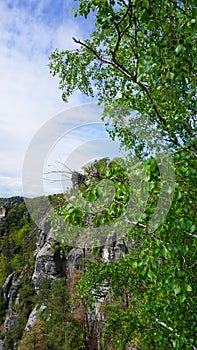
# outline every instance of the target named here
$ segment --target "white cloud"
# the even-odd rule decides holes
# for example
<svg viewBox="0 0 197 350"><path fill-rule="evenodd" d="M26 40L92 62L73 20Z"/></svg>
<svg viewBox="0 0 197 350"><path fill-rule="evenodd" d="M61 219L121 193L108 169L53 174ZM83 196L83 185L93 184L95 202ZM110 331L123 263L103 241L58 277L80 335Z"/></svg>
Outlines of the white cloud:
<svg viewBox="0 0 197 350"><path fill-rule="evenodd" d="M47 9L46 4L46 0L41 1L30 1L30 5L38 6L33 14L27 6L19 6L19 2L16 1L12 3L7 1L0 3L0 10L1 14L0 29L1 34L0 41L0 49L1 53L0 60L0 104L1 108L0 113L0 171L0 196L13 193L17 191L21 193L20 184L21 182L20 177L24 155L30 141L36 131L40 128L42 124L60 111L68 107L61 100L61 93L58 87L58 81L49 75L48 60L49 53L57 47L62 48L73 48L72 36L78 34L79 30L78 26L69 20L64 23L56 21L55 26L50 25L47 21L43 21L43 11ZM77 105L82 102L82 97L76 94L70 101L69 107ZM5 179L1 174L6 173L11 174ZM47 1L50 7L51 2Z"/></svg>
<svg viewBox="0 0 197 350"><path fill-rule="evenodd" d="M70 131L67 135L63 136L50 150L45 160L43 175L44 180L44 190L45 194L58 193L63 192L67 187L71 185L71 173L68 169L72 171L81 171L84 165L95 160L105 157L113 158L123 156L119 148L119 143L109 140L107 133L103 125L91 125L83 126ZM64 172L68 170L67 174Z"/></svg>
<svg viewBox="0 0 197 350"><path fill-rule="evenodd" d="M76 2L72 0L56 0L55 5L53 0L6 0L0 3L1 20L0 25L0 78L0 162L0 196L22 195L22 173L23 161L32 138L42 126L61 111L84 103L84 98L78 93L74 94L66 106L61 100L61 92L58 88L58 80L50 75L48 65L48 56L55 48L64 49L72 49L76 47L72 40L73 36L83 38L92 27L92 22L86 27L82 19L72 20L73 15L69 12L71 8L76 6ZM78 130L70 134L66 139L67 146L60 142L51 159L55 161L56 157L64 161L69 154L78 146L92 139L91 131L87 126L86 131ZM92 144L87 143L84 153L75 152L80 163L89 157L108 155L108 148L98 143ZM76 113L71 111L67 122L71 127ZM103 138L103 131L97 128L95 139ZM90 124L92 120L91 107L90 112L86 117L86 122ZM61 153L60 147L67 148L67 152ZM111 146L110 154L114 146ZM49 190L53 192L54 187ZM41 142L45 142L43 138Z"/></svg>
<svg viewBox="0 0 197 350"><path fill-rule="evenodd" d="M119 148L119 144L110 141L104 126L100 119L103 109L93 104L87 104L82 106L73 108L65 111L52 118L40 128L29 146L25 159L23 173L23 189L25 197L34 196L39 196L47 193L62 192L61 172L64 171L64 164L73 170L80 170L84 165L97 158L106 157L113 158L120 155ZM54 186L54 182L47 181L43 182L43 179L46 178L45 173L47 173L47 180L54 179L56 183L59 187Z"/></svg>

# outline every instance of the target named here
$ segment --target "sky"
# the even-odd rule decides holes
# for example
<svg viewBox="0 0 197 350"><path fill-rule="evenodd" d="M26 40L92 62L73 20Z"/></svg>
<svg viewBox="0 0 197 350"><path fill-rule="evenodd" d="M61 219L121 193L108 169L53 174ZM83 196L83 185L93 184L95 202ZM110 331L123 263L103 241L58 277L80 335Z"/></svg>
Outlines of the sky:
<svg viewBox="0 0 197 350"><path fill-rule="evenodd" d="M50 75L48 64L50 53L56 49L75 49L76 45L72 42L72 37L85 38L91 30L92 23L81 19L74 19L71 9L76 6L76 2L72 0L1 0L0 5L0 12L1 16L0 27L0 102L1 109L0 114L0 197L8 197L18 195L24 195L23 182L24 162L34 164L27 159L28 152L35 143L36 137L41 136L40 130L43 130L47 140L49 134L50 141L47 153L43 162L43 194L58 192L60 188L58 183L54 181L49 181L45 175L50 173L49 168L55 170L59 169L59 164L65 163L68 158L73 158L71 152L75 152L75 163L69 165L74 169L78 165L103 156L118 155L118 146L111 143L106 146L105 139L109 137L102 124L91 124L91 115L87 126L85 114L79 123L72 126L68 131L69 118L72 113L67 111L72 110L81 105L92 102L77 92L70 98L68 104L63 103L61 99L61 92L58 87L58 79ZM65 112L65 122L55 140L51 130L50 120L56 121L60 119L55 117ZM44 143L44 139L37 141ZM96 121L93 115L92 122Z"/></svg>

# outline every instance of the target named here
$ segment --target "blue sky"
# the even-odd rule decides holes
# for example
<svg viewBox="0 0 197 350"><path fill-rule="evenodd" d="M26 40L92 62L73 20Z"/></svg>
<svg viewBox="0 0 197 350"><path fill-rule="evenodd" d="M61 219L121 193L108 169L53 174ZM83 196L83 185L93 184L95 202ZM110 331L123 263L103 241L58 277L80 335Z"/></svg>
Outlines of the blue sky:
<svg viewBox="0 0 197 350"><path fill-rule="evenodd" d="M68 104L61 102L61 92L58 88L58 80L50 75L48 65L48 57L55 48L64 49L72 49L76 47L72 40L73 36L84 39L91 30L93 23L80 19L74 19L71 11L72 7L76 7L76 2L72 0L2 0L0 4L1 19L0 24L0 103L1 107L0 122L0 197L8 197L14 195L22 195L22 172L24 159L31 140L41 127L49 120L62 111L89 102L78 91L71 97ZM69 150L77 148L81 139L88 142L91 134L90 129L80 131L78 127L76 133L73 132L69 139ZM102 127L93 133L98 133L94 138L106 138L107 134ZM56 191L55 186L46 191ZM56 156L53 152L53 161ZM58 152L56 157L60 159Z"/></svg>

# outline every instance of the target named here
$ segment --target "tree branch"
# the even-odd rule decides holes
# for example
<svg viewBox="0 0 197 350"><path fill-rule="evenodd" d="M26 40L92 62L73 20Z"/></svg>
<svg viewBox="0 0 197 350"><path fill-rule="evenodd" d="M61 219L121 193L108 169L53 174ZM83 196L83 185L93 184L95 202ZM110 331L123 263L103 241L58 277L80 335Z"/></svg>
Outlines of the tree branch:
<svg viewBox="0 0 197 350"><path fill-rule="evenodd" d="M100 56L94 48L81 41L80 39L77 39L73 37L74 38L72 38L75 43L79 44L87 49L94 54L97 59L103 63L107 64L112 65L112 62Z"/></svg>
<svg viewBox="0 0 197 350"><path fill-rule="evenodd" d="M156 104L151 95L151 94L148 89L143 83L139 82L137 82L136 78L128 69L118 62L117 61L115 57L115 54L113 53L112 61L106 59L100 56L96 50L92 47L83 42L79 39L77 39L73 37L74 42L84 47L94 54L96 58L100 61L104 63L115 67L116 68L126 76L132 80L132 81L138 85L145 91L148 96L151 103L155 111L159 118L161 123L165 126L166 126L166 124L165 120L159 111ZM119 45L119 41L117 44ZM120 42L120 37L119 40Z"/></svg>
<svg viewBox="0 0 197 350"><path fill-rule="evenodd" d="M126 8L127 6L127 9L125 13L119 21L120 22L116 22L115 25L116 28L119 27L124 20L127 16L128 15L130 10L132 11L132 4L130 0L129 1L128 5L123 1L122 1L125 6Z"/></svg>
<svg viewBox="0 0 197 350"><path fill-rule="evenodd" d="M197 239L197 235L189 233L190 232L186 232L186 234Z"/></svg>
<svg viewBox="0 0 197 350"><path fill-rule="evenodd" d="M125 32L129 27L131 25L130 23L126 26L125 30L121 33L118 27L118 25L116 22L116 28L118 35L118 36L115 47L113 51L111 51L112 56L112 60L109 60L101 56L96 50L96 49L82 41L73 37L74 42L81 45L83 47L84 47L91 52L92 52L95 57L101 62L105 64L113 66L130 79L137 85L142 88L142 89L146 94L147 95L154 110L159 119L159 123L165 127L167 132L168 130L167 125L165 120L161 113L160 112L157 105L152 96L149 90L145 84L139 81L137 81L137 77L130 72L127 68L116 60L116 53L119 47L122 38L125 33ZM178 146L182 148L182 146L175 135L173 135L173 142ZM194 151L191 150L185 147L186 150L192 154L193 154L197 160L197 156ZM129 13L128 9L127 11L127 15Z"/></svg>
<svg viewBox="0 0 197 350"><path fill-rule="evenodd" d="M190 266L187 267L190 269L191 269L197 266L197 261Z"/></svg>
<svg viewBox="0 0 197 350"><path fill-rule="evenodd" d="M94 54L97 59L103 63L113 66L116 68L125 75L133 81L135 82L135 78L125 67L120 64L115 62L116 61L111 61L106 59L99 55L97 51L92 47L83 42L79 39L79 40L73 37L74 42L78 44L79 44L87 49Z"/></svg>
<svg viewBox="0 0 197 350"><path fill-rule="evenodd" d="M167 324L161 321L159 321L159 319L155 317L155 321L162 326L172 332L175 330L171 327L167 326ZM180 335L176 333L175 334L176 337L180 337ZM194 350L197 350L197 348L194 346L192 346Z"/></svg>
<svg viewBox="0 0 197 350"><path fill-rule="evenodd" d="M127 218L126 217L126 221L131 224L139 227L146 228L147 228L147 226L138 222L132 221L131 221Z"/></svg>
<svg viewBox="0 0 197 350"><path fill-rule="evenodd" d="M167 324L161 321L159 321L159 319L155 317L155 321L159 324L161 325L167 329L173 332L175 330L171 327L167 326ZM180 337L180 335L176 333L174 334L178 337Z"/></svg>

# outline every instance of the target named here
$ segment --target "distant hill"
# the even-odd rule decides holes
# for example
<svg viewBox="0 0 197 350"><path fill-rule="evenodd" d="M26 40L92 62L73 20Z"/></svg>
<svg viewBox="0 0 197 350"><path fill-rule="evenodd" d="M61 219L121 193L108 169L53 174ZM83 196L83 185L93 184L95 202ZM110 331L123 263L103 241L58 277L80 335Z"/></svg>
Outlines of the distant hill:
<svg viewBox="0 0 197 350"><path fill-rule="evenodd" d="M24 198L20 196L12 196L14 197L4 198L0 198L0 206L5 206L5 207L15 204L19 204L24 202Z"/></svg>

